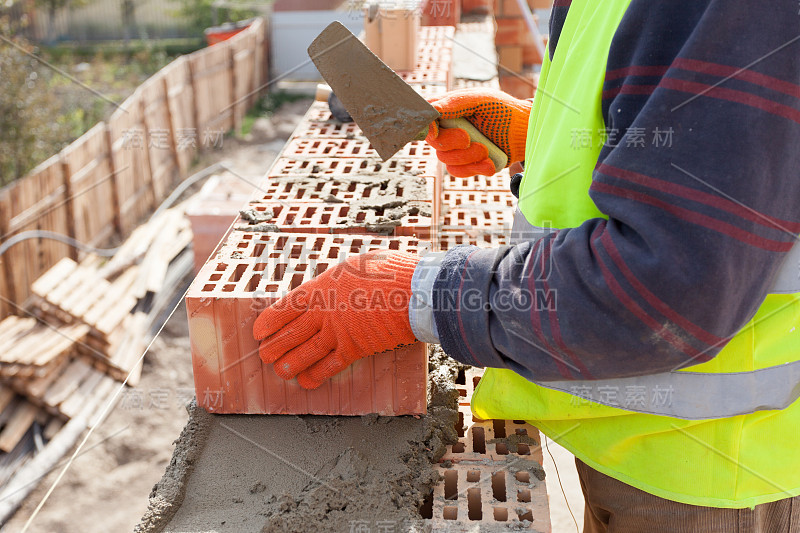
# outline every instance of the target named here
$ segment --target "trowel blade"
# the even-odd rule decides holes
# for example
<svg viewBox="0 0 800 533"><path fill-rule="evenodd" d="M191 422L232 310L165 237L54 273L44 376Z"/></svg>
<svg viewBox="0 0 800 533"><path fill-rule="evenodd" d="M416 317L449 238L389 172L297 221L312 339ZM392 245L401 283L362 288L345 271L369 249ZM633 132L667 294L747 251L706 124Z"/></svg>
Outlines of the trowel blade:
<svg viewBox="0 0 800 533"><path fill-rule="evenodd" d="M333 22L309 45L308 54L325 80L372 144L384 161L390 158L406 144L414 139L440 115L436 109L366 47L361 41L339 22Z"/></svg>

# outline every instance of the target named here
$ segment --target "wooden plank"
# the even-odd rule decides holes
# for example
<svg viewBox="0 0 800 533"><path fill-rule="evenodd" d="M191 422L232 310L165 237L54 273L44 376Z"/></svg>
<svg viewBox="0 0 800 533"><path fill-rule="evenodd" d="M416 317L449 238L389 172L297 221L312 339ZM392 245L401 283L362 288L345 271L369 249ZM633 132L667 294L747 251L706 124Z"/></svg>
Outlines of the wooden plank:
<svg viewBox="0 0 800 533"><path fill-rule="evenodd" d="M45 366L55 359L71 351L76 343L83 342L90 329L88 325L82 324L77 324L70 327L64 328L59 328L59 332L54 332L53 340L46 346L41 349L31 364L37 366Z"/></svg>
<svg viewBox="0 0 800 533"><path fill-rule="evenodd" d="M60 363L44 376L31 380L25 380L21 383L16 381L13 382L14 388L25 394L34 401L40 401L50 386L54 383L57 378L61 376L62 371L67 367L69 361L65 360Z"/></svg>
<svg viewBox="0 0 800 533"><path fill-rule="evenodd" d="M53 416L44 428L43 435L44 439L48 441L54 438L60 429L64 426L65 422L61 419Z"/></svg>
<svg viewBox="0 0 800 533"><path fill-rule="evenodd" d="M9 405L16 395L14 391L8 387L0 385L0 412L4 411Z"/></svg>
<svg viewBox="0 0 800 533"><path fill-rule="evenodd" d="M59 404L58 408L60 413L67 418L72 418L77 415L80 410L86 402L92 395L104 376L103 372L92 369L85 380L81 384L71 395Z"/></svg>
<svg viewBox="0 0 800 533"><path fill-rule="evenodd" d="M28 402L23 402L16 410L11 417L0 434L0 450L7 453L11 451L25 434L31 426L35 419L39 408Z"/></svg>
<svg viewBox="0 0 800 533"><path fill-rule="evenodd" d="M76 320L80 320L87 310L91 308L95 303L103 298L110 288L110 283L104 279L100 278L95 271L95 275L90 280L77 290L74 291L72 295L64 301L62 308L74 316Z"/></svg>
<svg viewBox="0 0 800 533"><path fill-rule="evenodd" d="M71 362L65 371L46 392L43 398L44 403L49 406L54 407L58 405L78 388L83 379L87 376L91 369L91 367L82 361L76 360Z"/></svg>
<svg viewBox="0 0 800 533"><path fill-rule="evenodd" d="M91 279L93 272L89 269L78 266L69 276L43 297L49 302L54 305L61 307L63 301L86 280Z"/></svg>
<svg viewBox="0 0 800 533"><path fill-rule="evenodd" d="M76 262L69 258L63 258L34 282L31 289L34 294L45 297L69 276L78 266Z"/></svg>
<svg viewBox="0 0 800 533"><path fill-rule="evenodd" d="M3 354L3 362L8 363L17 363L26 361L32 352L42 343L46 341L47 334L46 327L41 325L32 329L23 336L19 338L12 348Z"/></svg>
<svg viewBox="0 0 800 533"><path fill-rule="evenodd" d="M138 275L139 266L134 266L126 270L113 282L102 300L95 303L81 318L88 324L95 324L107 313L113 308L121 305L124 307L128 305L122 301L128 298L132 298L132 286Z"/></svg>
<svg viewBox="0 0 800 533"><path fill-rule="evenodd" d="M15 346L19 343L24 336L35 327L37 323L35 319L28 317L23 318L13 317L9 317L9 320L14 319L12 325L0 335L0 361L9 361L6 354L13 350Z"/></svg>

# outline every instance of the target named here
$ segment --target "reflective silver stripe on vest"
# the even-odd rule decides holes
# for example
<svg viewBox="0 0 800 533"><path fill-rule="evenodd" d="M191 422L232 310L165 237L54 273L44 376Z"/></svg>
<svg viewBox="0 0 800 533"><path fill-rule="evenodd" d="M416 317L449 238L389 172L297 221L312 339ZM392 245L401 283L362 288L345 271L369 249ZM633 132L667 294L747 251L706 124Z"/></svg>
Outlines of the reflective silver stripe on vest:
<svg viewBox="0 0 800 533"><path fill-rule="evenodd" d="M578 406L584 400L631 411L693 420L731 417L766 410L784 409L800 397L800 360L789 363L747 372L711 373L676 371L637 377L602 380L536 382L539 386L572 394ZM800 292L800 282L797 271L800 260L800 244L792 248L770 292L783 294ZM541 237L555 229L531 226L518 209L515 214L510 242L517 243Z"/></svg>

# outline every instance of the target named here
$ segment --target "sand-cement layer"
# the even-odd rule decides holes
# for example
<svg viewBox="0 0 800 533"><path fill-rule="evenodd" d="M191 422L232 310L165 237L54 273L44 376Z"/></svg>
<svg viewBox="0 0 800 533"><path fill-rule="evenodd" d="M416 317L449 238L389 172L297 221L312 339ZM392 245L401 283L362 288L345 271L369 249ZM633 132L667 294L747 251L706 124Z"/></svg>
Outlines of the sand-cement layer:
<svg viewBox="0 0 800 533"><path fill-rule="evenodd" d="M434 466L444 453L446 445L456 442L456 393L449 376L455 373L449 365L444 371L432 372L431 403L428 414L419 418L378 416L346 417L259 415L210 415L200 408L191 406L189 424L177 441L173 460L164 477L152 490L149 509L136 531L149 533L210 531L227 532L347 532L359 525L369 525L373 528L390 524L398 531L425 531L430 527L420 519L419 506L440 478ZM438 357L432 356L432 370L440 368Z"/></svg>

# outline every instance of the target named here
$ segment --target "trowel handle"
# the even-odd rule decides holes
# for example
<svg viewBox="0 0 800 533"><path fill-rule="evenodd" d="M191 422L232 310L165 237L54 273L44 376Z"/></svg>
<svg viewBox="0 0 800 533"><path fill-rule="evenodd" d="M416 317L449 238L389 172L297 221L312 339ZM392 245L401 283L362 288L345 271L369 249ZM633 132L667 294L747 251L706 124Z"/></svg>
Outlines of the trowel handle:
<svg viewBox="0 0 800 533"><path fill-rule="evenodd" d="M499 172L507 166L508 162L508 156L490 140L484 135L471 123L466 118L446 119L439 118L438 122L442 128L460 128L466 131L472 141L484 145L488 150L488 155L495 166L495 172Z"/></svg>

